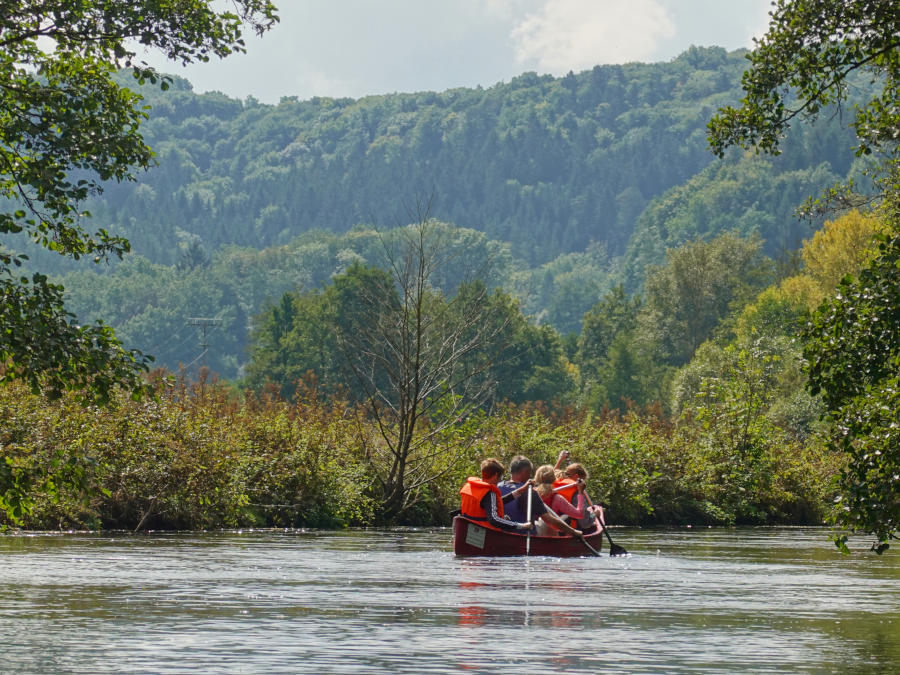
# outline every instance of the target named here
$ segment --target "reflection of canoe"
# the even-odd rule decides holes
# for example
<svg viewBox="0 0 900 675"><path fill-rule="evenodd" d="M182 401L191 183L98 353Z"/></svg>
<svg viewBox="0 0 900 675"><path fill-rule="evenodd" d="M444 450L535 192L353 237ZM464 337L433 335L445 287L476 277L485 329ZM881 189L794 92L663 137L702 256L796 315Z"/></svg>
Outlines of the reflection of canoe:
<svg viewBox="0 0 900 675"><path fill-rule="evenodd" d="M485 528L481 524L458 515L453 522L454 550L457 555L464 556L526 556L526 535ZM531 536L530 556L577 557L592 554L578 538L570 536ZM585 540L598 552L602 544L602 532L598 531L585 535Z"/></svg>

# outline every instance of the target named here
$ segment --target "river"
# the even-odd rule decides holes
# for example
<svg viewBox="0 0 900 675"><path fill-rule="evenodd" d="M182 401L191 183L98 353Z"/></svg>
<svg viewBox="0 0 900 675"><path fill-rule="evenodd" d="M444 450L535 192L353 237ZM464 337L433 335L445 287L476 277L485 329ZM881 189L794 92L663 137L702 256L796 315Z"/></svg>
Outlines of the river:
<svg viewBox="0 0 900 675"><path fill-rule="evenodd" d="M827 531L815 528L614 530L614 539L631 551L629 557L561 558L460 559L453 556L449 529L321 532L245 531L137 535L113 534L0 534L0 673L80 673L484 673L611 672L656 673L887 673L900 671L900 550L880 556L865 552L865 541L853 541L859 552L844 557L827 540Z"/></svg>

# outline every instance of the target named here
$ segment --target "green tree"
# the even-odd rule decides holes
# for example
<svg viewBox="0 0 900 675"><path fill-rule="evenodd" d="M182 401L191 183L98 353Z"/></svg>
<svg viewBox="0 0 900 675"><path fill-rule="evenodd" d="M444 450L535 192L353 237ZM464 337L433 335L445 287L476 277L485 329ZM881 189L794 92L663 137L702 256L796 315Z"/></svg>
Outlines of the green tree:
<svg viewBox="0 0 900 675"><path fill-rule="evenodd" d="M776 0L768 29L747 57L751 64L741 79L745 95L739 108L723 107L709 123L709 142L714 152L722 156L727 146L755 147L764 152L777 153L789 127L797 119L812 120L830 105L845 103L851 94L848 78L856 72L869 76L882 87L864 104L856 107L853 125L859 141L858 152L865 154L895 147L900 112L896 104L900 90L900 13L892 0Z"/></svg>
<svg viewBox="0 0 900 675"><path fill-rule="evenodd" d="M242 29L247 23L260 34L276 22L275 7L269 0L235 0L232 11L216 11L208 0L161 3L154 0L101 0L74 2L70 0L4 0L0 6L0 197L6 201L0 213L0 234L6 235L0 259L0 382L20 378L56 397L65 389L81 391L84 401L107 402L115 385L124 385L137 394L144 390L141 375L149 360L142 353L126 350L106 325L80 326L63 305L63 289L37 271L28 276L17 272L27 257L14 248L24 238L45 249L76 260L86 256L98 261L129 251L129 242L102 229L92 233L85 229L84 200L102 191L103 182L132 179L134 170L149 167L154 157L138 130L147 113L140 107L141 97L116 83L113 76L118 68L133 67L137 82L160 80L153 69L135 59L138 46L159 50L172 60L186 63L243 50ZM15 510L17 474L1 472L0 487L4 507Z"/></svg>
<svg viewBox="0 0 900 675"><path fill-rule="evenodd" d="M585 314L582 321L583 326L578 341L577 363L583 377L589 377L589 374L597 369L606 357L613 341L618 333L633 330L641 302L640 298L628 298L623 288L620 284L614 288Z"/></svg>
<svg viewBox="0 0 900 675"><path fill-rule="evenodd" d="M664 392L668 385L672 369L654 361L654 345L646 343L647 336L634 329L617 332L610 345L606 356L595 371L595 380L586 382L586 399L591 408L598 411L606 407L617 409L623 412L636 405L643 406L656 402L664 402Z"/></svg>
<svg viewBox="0 0 900 675"><path fill-rule="evenodd" d="M266 307L256 321L256 326L251 337L250 360L246 369L246 383L257 390L270 382L276 384L283 399L292 399L299 384L310 371L315 374L317 388L332 395L348 384L339 366L342 358L335 338L333 308L329 306L330 298L326 291L298 294L286 292L277 303Z"/></svg>
<svg viewBox="0 0 900 675"><path fill-rule="evenodd" d="M129 251L129 242L102 229L92 233L85 229L84 199L102 191L103 182L133 179L133 171L151 166L154 157L138 130L146 115L139 95L119 85L113 77L117 68L132 65L138 82L159 80L153 69L136 60L135 45L160 50L171 59L186 63L243 50L242 29L246 22L261 33L276 21L274 6L267 0L242 0L234 3L235 12L214 11L211 1L193 0L174 5L148 1L71 2L67 0L3 2L0 22L0 195L10 203L0 213L0 234L21 234L45 249L77 260L86 255L98 261ZM29 277L15 275L26 256L6 247L0 249L0 300L5 315L0 337L0 361L6 364L2 379L27 378L35 388L45 385L51 393L70 386L84 391L86 397L105 402L114 382L140 389L139 373L147 362L141 354L125 351L106 326L78 327L61 302L61 289L36 272Z"/></svg>
<svg viewBox="0 0 900 675"><path fill-rule="evenodd" d="M771 280L771 264L761 255L761 241L755 237L747 239L726 233L709 242L696 241L668 252L666 264L653 270L648 277L645 290L645 307L639 319L640 331L652 336L659 347L659 359L669 365L680 366L687 362L700 344L711 337L717 326L737 307L743 306Z"/></svg>
<svg viewBox="0 0 900 675"><path fill-rule="evenodd" d="M801 252L805 267L804 273L812 277L826 294L830 294L846 274L856 274L872 256L876 246L875 235L885 229L877 217L854 210L826 223L809 241L804 242Z"/></svg>
<svg viewBox="0 0 900 675"><path fill-rule="evenodd" d="M518 301L505 291L497 289L484 296L488 307L485 318L492 326L488 331L493 337L464 359L462 364L488 389L483 405L487 408L504 401L517 404L540 401L552 404L564 402L572 389L572 381L560 334L549 325L536 325L524 315ZM456 295L459 300L485 294L484 284L480 280L461 285Z"/></svg>
<svg viewBox="0 0 900 675"><path fill-rule="evenodd" d="M842 104L848 98L852 76L866 74L877 87L869 100L856 107L853 123L860 155L875 154L879 159L875 198L882 202L882 218L890 228L873 260L855 279L846 276L834 297L821 305L804 333L804 353L809 362L810 390L821 395L834 423L831 446L847 453L849 466L842 474L842 503L835 522L851 530L873 533L877 540L873 548L879 553L886 550L900 527L900 441L897 416L900 363L898 326L900 322L900 161L896 132L900 125L900 12L891 0L777 0L767 33L748 56L751 64L742 81L746 95L740 108L723 108L709 124L711 149L721 155L730 144L778 154L784 134L795 119L814 119L831 104ZM837 188L825 196L838 203L851 194ZM835 542L846 551L846 535L839 535Z"/></svg>
<svg viewBox="0 0 900 675"><path fill-rule="evenodd" d="M637 320L642 305L640 297L629 298L620 284L606 294L583 318L583 328L578 340L578 350L576 360L580 375L582 389L589 405L596 411L608 406L624 411L631 403L643 404L652 400L659 391L658 380L664 378L659 368L654 367L651 350L642 341L636 330ZM657 380L657 386L653 387L653 380Z"/></svg>
<svg viewBox="0 0 900 675"><path fill-rule="evenodd" d="M777 479L778 456L788 440L782 430L775 427L765 413L772 404L780 372L778 352L784 348L762 337L745 346L729 345L720 351L715 347L716 373L701 378L697 392L684 410L699 424L699 446L690 463L691 481L700 497L700 506L713 521L764 524L778 514L767 511L783 506L786 495L779 494Z"/></svg>
<svg viewBox="0 0 900 675"><path fill-rule="evenodd" d="M852 531L871 533L878 539L872 548L879 553L884 552L900 530L900 365L900 233L884 237L875 260L855 278L849 276L841 283L835 296L823 303L804 332L804 355L808 363L811 392L821 395L833 421L830 446L848 454L849 462L841 477L842 497L836 517L838 524ZM846 534L835 539L840 547L846 549Z"/></svg>
<svg viewBox="0 0 900 675"><path fill-rule="evenodd" d="M528 402L545 402L549 404L560 404L567 400L573 389L573 382L559 333L549 325L533 325L515 305L513 311L503 319L508 326L500 332L491 349L497 354L489 360L490 365L486 372L495 389L491 401L507 401L518 404Z"/></svg>

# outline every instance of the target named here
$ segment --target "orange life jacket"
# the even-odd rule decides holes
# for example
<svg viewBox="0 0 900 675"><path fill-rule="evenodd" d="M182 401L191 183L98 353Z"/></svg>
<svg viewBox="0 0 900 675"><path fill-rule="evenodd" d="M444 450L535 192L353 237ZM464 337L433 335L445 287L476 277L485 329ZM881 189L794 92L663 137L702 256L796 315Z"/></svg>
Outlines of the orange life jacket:
<svg viewBox="0 0 900 675"><path fill-rule="evenodd" d="M504 516L502 496L497 486L475 477L469 477L466 484L460 489L461 501L461 515L474 520L487 521L487 514L481 505L481 501L488 492L494 492L497 499L497 512L500 517Z"/></svg>
<svg viewBox="0 0 900 675"><path fill-rule="evenodd" d="M574 503L573 500L577 492L577 482L567 478L555 480L552 487L555 489L564 486L569 486L555 493L562 495L565 499L571 503Z"/></svg>

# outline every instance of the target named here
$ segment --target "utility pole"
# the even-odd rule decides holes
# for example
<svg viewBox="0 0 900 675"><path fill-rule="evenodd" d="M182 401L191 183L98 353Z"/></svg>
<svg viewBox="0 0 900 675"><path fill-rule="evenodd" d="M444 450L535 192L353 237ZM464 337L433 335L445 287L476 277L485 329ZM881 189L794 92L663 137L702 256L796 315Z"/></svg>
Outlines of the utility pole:
<svg viewBox="0 0 900 675"><path fill-rule="evenodd" d="M189 325L195 325L200 327L201 333L201 337L200 346L203 350L199 358L202 358L202 365L205 370L206 366L206 355L208 350L207 333L210 327L216 327L222 325L222 319L214 318L191 317L186 320Z"/></svg>

